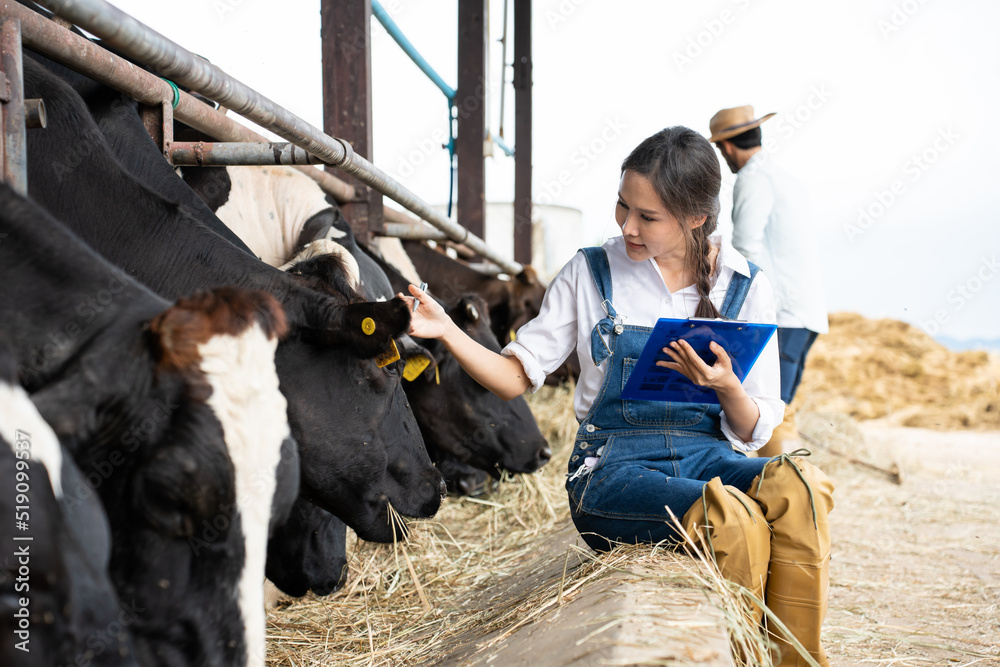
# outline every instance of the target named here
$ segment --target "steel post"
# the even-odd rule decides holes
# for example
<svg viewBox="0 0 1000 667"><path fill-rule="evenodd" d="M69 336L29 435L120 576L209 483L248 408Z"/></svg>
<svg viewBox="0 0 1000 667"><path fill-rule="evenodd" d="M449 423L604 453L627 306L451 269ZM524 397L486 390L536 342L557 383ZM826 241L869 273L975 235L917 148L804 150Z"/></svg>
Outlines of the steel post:
<svg viewBox="0 0 1000 667"><path fill-rule="evenodd" d="M23 90L22 61L20 22L15 18L0 19L0 69L5 79L5 87L2 106L2 166L0 170L3 181L22 194L27 194L27 163L25 117Z"/></svg>

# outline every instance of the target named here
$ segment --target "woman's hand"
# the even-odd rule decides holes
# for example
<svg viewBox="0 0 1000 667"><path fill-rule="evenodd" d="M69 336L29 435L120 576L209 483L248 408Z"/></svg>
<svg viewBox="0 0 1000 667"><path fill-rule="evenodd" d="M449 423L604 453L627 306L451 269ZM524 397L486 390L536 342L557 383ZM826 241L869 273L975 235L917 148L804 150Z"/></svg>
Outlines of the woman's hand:
<svg viewBox="0 0 1000 667"><path fill-rule="evenodd" d="M727 393L743 388L732 368L732 361L723 347L714 342L710 342L710 350L718 357L712 367L703 361L688 342L681 340L672 342L662 350L674 361L657 361L657 365L678 371L697 385L712 388L718 392Z"/></svg>
<svg viewBox="0 0 1000 667"><path fill-rule="evenodd" d="M428 294L411 283L408 289L413 296L407 296L402 293L396 295L405 301L412 312L415 298L420 301L416 311L412 313L411 325L408 333L419 338L441 338L453 323L451 319L439 303Z"/></svg>

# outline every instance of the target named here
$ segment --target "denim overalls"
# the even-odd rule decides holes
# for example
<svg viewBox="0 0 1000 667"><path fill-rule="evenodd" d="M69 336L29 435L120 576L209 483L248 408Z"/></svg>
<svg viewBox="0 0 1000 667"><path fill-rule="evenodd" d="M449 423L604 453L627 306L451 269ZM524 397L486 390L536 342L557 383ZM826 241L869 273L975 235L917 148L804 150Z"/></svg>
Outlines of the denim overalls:
<svg viewBox="0 0 1000 667"><path fill-rule="evenodd" d="M670 521L667 505L679 521L696 500L700 500L704 484L716 477L746 493L769 459L751 458L733 449L720 431L720 405L629 400L623 401L619 396L651 332L651 328L622 324L613 306L610 268L603 248L582 248L608 315L592 331L592 357L596 365L610 356L602 388L579 429L569 464L566 484L573 521L587 544L597 551L609 550L610 542L649 543L680 539ZM736 320L758 267L750 263L751 278L735 273L720 311L723 317Z"/></svg>

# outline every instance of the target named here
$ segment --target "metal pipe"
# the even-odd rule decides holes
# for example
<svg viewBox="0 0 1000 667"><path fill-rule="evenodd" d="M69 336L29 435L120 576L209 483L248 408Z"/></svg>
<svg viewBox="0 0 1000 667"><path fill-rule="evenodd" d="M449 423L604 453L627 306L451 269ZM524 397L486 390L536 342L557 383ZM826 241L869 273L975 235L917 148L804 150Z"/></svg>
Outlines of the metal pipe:
<svg viewBox="0 0 1000 667"><path fill-rule="evenodd" d="M444 241L448 240L447 235L442 231L422 225L414 225L403 223L397 223L387 222L384 226L384 230L383 235L408 240L427 240Z"/></svg>
<svg viewBox="0 0 1000 667"><path fill-rule="evenodd" d="M169 162L177 166L250 166L318 164L319 160L304 150L288 143L201 142L181 142L173 141L166 147L165 154Z"/></svg>
<svg viewBox="0 0 1000 667"><path fill-rule="evenodd" d="M78 71L99 82L127 94L143 104L151 106L161 105L164 100L173 101L173 90L167 82L33 11L12 0L0 0L0 15L16 18L21 21L23 46ZM173 111L175 118L210 136L223 141L268 142L267 138L233 120L185 92L181 91L178 105ZM334 176L310 167L295 167L310 176L340 204L356 199L355 189Z"/></svg>
<svg viewBox="0 0 1000 667"><path fill-rule="evenodd" d="M44 129L47 125L47 116L43 99L33 98L24 100L25 120L25 125L26 129Z"/></svg>
<svg viewBox="0 0 1000 667"><path fill-rule="evenodd" d="M348 142L329 136L203 59L174 43L103 0L39 0L39 4L95 35L129 57L149 65L176 82L197 91L273 132L372 187L445 232L452 241L462 243L514 274L519 273L524 267L498 255L480 238L470 234L467 229L447 219L414 194L363 157L354 153Z"/></svg>
<svg viewBox="0 0 1000 667"><path fill-rule="evenodd" d="M456 95L455 89L449 86L443 79L420 54L377 0L371 0L372 13L393 39L410 58L444 94L450 103L454 103Z"/></svg>
<svg viewBox="0 0 1000 667"><path fill-rule="evenodd" d="M4 136L2 146L2 165L0 177L16 191L22 194L27 194L27 156L24 101L23 92L22 52L20 22L15 18L4 18L0 24L0 70L6 78L7 88L2 110L2 131Z"/></svg>

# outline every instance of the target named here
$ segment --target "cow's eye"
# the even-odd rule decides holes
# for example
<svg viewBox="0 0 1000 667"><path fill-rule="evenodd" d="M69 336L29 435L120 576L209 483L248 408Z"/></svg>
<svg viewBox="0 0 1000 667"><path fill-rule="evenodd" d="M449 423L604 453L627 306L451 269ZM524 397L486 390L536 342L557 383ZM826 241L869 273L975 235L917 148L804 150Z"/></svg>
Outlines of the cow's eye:
<svg viewBox="0 0 1000 667"><path fill-rule="evenodd" d="M384 369L392 375L401 375L405 367L406 363L405 359L401 358L393 363L387 365Z"/></svg>

